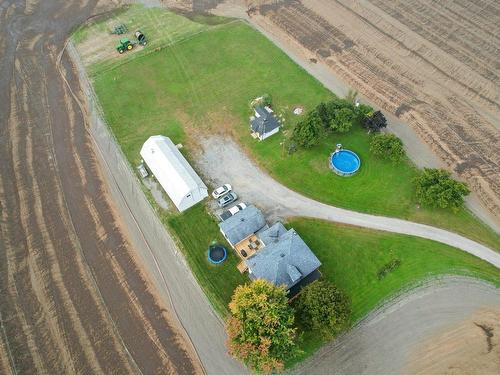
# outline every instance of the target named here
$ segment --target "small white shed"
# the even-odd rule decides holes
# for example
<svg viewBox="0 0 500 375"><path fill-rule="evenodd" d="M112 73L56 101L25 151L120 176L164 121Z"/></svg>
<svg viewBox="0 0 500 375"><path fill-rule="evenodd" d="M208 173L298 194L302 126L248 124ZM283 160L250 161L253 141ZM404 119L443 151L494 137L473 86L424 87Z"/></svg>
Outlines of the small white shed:
<svg viewBox="0 0 500 375"><path fill-rule="evenodd" d="M141 149L140 154L147 166L178 209L181 212L201 201L208 196L208 191L206 186L175 145L168 137L159 135L152 136L146 141Z"/></svg>

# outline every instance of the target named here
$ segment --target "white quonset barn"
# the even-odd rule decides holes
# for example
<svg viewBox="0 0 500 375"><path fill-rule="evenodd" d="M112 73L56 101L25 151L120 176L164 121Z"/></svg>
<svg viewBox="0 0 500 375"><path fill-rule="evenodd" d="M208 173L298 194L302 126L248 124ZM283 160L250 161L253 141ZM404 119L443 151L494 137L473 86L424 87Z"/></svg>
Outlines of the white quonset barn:
<svg viewBox="0 0 500 375"><path fill-rule="evenodd" d="M155 136L151 136L144 144L140 152L140 154L147 166L178 209L179 211L183 211L201 201L209 195L206 186L174 144L169 138L159 135Z"/></svg>

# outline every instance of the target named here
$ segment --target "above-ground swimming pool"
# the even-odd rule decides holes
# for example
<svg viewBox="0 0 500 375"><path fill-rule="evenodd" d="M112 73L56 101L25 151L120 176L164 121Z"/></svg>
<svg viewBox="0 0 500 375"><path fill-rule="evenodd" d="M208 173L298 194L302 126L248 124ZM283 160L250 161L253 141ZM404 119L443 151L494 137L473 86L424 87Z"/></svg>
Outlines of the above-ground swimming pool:
<svg viewBox="0 0 500 375"><path fill-rule="evenodd" d="M227 252L224 246L223 246L219 244L213 244L209 246L208 251L208 259L211 263L216 264L222 263L226 258L227 256Z"/></svg>
<svg viewBox="0 0 500 375"><path fill-rule="evenodd" d="M331 167L335 173L341 176L348 176L352 175L358 171L360 167L361 162L357 154L349 150L342 149L338 149L331 155L330 162Z"/></svg>

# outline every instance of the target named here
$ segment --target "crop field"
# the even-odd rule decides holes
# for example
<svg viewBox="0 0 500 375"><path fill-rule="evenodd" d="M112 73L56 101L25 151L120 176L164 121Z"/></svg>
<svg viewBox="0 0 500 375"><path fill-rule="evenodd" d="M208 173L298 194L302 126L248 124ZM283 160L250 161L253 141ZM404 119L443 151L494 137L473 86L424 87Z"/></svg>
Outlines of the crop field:
<svg viewBox="0 0 500 375"><path fill-rule="evenodd" d="M469 1L461 0L435 2L428 0L374 0L359 2L336 0L293 0L261 5L256 14L256 22L285 41L290 39L328 65L336 75L374 103L410 124L417 133L455 173L468 182L484 204L496 217L500 217L500 133L499 66L500 44L498 16L500 9L499 2L480 0Z"/></svg>

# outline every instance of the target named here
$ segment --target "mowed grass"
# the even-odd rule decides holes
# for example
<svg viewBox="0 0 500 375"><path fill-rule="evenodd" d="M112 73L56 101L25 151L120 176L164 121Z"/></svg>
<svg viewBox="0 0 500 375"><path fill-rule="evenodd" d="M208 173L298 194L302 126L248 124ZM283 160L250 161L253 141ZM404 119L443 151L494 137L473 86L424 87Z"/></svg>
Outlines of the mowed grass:
<svg viewBox="0 0 500 375"><path fill-rule="evenodd" d="M302 237L322 263L321 270L324 278L328 279L348 294L352 302L352 324L357 321L383 302L408 288L417 285L426 279L447 275L456 275L476 277L500 286L500 270L474 256L443 244L419 238L330 223L323 221L300 218L294 218L289 223ZM306 332L303 336L302 348L307 356L321 346L320 336L314 332ZM399 267L380 280L377 275L380 269L394 258L402 261ZM295 363L304 357L300 357L289 364Z"/></svg>
<svg viewBox="0 0 500 375"><path fill-rule="evenodd" d="M236 269L239 260L234 252L222 236L215 221L207 212L204 204L198 204L180 215L164 216L164 220L173 231L181 245L180 247L191 269L214 307L222 317L226 316L228 312L228 304L237 285L248 282L248 278ZM222 264L214 265L208 261L208 247L214 240L225 245L228 252L228 257Z"/></svg>
<svg viewBox="0 0 500 375"><path fill-rule="evenodd" d="M90 42L92 48L90 52L100 54L104 50L112 53L103 54L101 60L88 67L90 73L101 72L145 55L165 46L173 44L191 37L206 30L211 26L231 22L230 18L205 15L198 15L192 20L155 7L148 8L139 4L134 4L119 9L104 18L99 18L88 25L75 31L71 39L77 44L83 44ZM121 38L126 37L135 42L135 30L141 30L147 38L147 47L136 46L132 52L128 52L121 56L116 52L115 48ZM114 27L121 24L125 25L129 31L121 35L110 35Z"/></svg>
<svg viewBox="0 0 500 375"><path fill-rule="evenodd" d="M309 150L301 150L291 155L284 153L280 144L284 137L280 134L260 143L250 138L248 127L249 100L264 93L271 93L276 112L284 113L288 121L283 129L290 132L291 124L297 118L290 112L299 104L307 110L332 96L330 92L259 33L241 21L206 29L207 31L139 59L134 59L111 70L94 71L93 80L107 120L121 144L129 160L134 164L139 161L139 150L144 141L152 134L163 134L171 137L175 142L184 142L186 138L183 129L190 128L195 135L198 128L204 135L228 127L235 130L240 141L252 157L279 181L299 192L326 203L362 212L403 218L449 229L486 244L495 249L500 249L500 237L464 209L454 213L448 210L420 208L415 200L412 180L418 170L407 161L398 165L372 157L369 152L369 136L357 123L349 134L325 136L319 145ZM328 156L338 142L358 153L362 161L362 166L358 174L349 178L336 176L328 168Z"/></svg>

